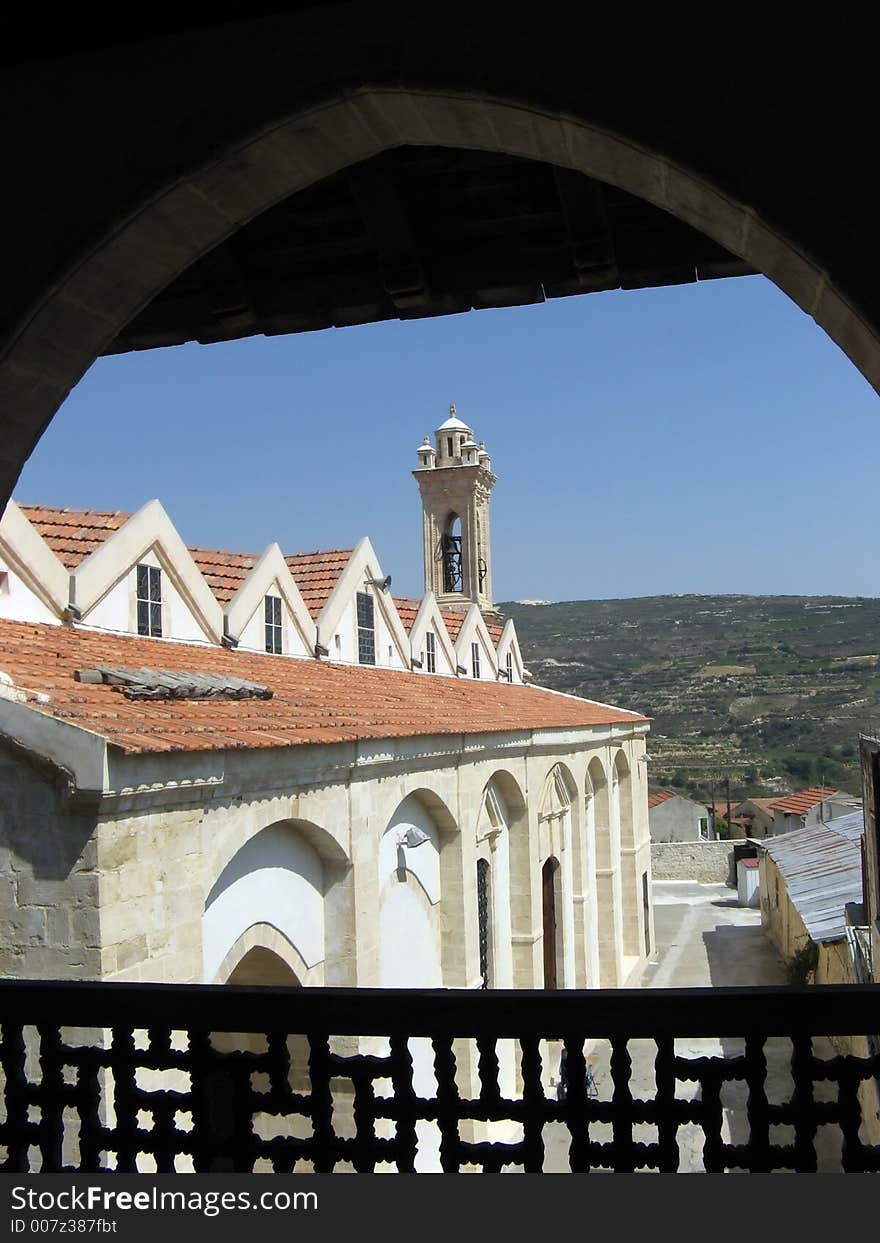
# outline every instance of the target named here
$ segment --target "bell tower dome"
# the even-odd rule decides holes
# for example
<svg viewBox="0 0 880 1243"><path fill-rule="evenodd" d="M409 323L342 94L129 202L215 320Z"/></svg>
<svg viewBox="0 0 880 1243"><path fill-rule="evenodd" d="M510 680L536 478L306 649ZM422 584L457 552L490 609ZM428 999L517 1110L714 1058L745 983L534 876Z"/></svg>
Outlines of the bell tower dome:
<svg viewBox="0 0 880 1243"><path fill-rule="evenodd" d="M423 546L425 591L432 591L441 605L466 608L475 603L483 610L493 611L489 511L489 497L497 478L491 471L491 460L484 444L475 442L473 429L458 417L455 405L450 405L448 418L436 429L434 446L426 438L418 450L419 467L413 473L420 489L423 514Z"/></svg>

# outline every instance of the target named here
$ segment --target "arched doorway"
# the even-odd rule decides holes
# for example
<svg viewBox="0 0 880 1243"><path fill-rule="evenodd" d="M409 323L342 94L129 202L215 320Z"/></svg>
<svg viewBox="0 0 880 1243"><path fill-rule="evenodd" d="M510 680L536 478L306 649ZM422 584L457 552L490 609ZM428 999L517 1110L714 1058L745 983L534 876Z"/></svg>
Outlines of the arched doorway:
<svg viewBox="0 0 880 1243"><path fill-rule="evenodd" d="M551 857L546 860L542 868L542 921L543 943L543 987L548 990L557 990L559 979L558 963L559 949L557 931L557 894L559 870L559 861Z"/></svg>
<svg viewBox="0 0 880 1243"><path fill-rule="evenodd" d="M580 818L577 803L577 788L570 770L559 762L550 771L545 779L538 814L539 838L538 848L542 866L542 928L544 937L543 976L545 987L572 988L577 986L575 893L576 889L574 840L580 832ZM548 946L548 934L552 926L551 950ZM552 986L546 983L551 978Z"/></svg>
<svg viewBox="0 0 880 1243"><path fill-rule="evenodd" d="M411 144L496 152L579 172L650 202L712 239L776 283L835 340L874 386L880 385L880 346L876 330L828 275L838 268L829 252L813 260L808 245L773 228L756 209L754 196L738 200L732 187L741 187L743 160L732 152L704 172L682 125L679 161L649 137L651 126L637 123L627 138L592 120L590 101L573 97L568 111L536 108L532 89L513 99L475 79L473 89L425 84L416 90L390 84L339 91L330 86L321 102L306 107L295 95L292 76L279 73L273 104L248 131L246 121L216 125L218 118L236 111L217 102L216 115L206 106L216 131L168 168L145 157L141 184L127 186L127 201L95 218L75 247L64 251L63 269L46 273L42 286L29 288L26 303L10 312L8 336L0 345L0 407L9 412L11 439L0 486L0 498L6 499L27 455L68 392L91 364L159 292L238 229L290 195L384 151ZM186 125L174 116L164 141L159 125L149 139L170 146ZM250 320L245 306L227 335L247 335Z"/></svg>

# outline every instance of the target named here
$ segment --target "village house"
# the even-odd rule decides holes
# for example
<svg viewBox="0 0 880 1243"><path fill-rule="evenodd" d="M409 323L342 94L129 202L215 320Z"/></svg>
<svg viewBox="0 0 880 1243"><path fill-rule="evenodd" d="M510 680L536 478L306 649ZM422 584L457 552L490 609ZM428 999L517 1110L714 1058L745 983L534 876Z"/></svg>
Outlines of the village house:
<svg viewBox="0 0 880 1243"><path fill-rule="evenodd" d="M871 955L864 901L867 881L863 873L865 822L861 809L781 835L771 835L758 844L762 924L765 932L789 966L792 983L854 984L871 982ZM862 1084L859 1093L866 1141L880 1144L880 1082L876 1077ZM864 1058L880 1050L877 1034L838 1038L839 1051Z"/></svg>
<svg viewBox="0 0 880 1243"><path fill-rule="evenodd" d="M773 824L769 832L775 835L786 834L797 829L823 823L856 810L861 806L860 800L844 791L825 787L812 787L806 790L776 799L767 804L767 810L773 813Z"/></svg>
<svg viewBox="0 0 880 1243"><path fill-rule="evenodd" d="M0 915L5 930L0 969L6 977L401 987L614 987L635 977L652 942L645 739L649 722L639 714L528 685L514 626L493 608L488 496L495 481L488 454L454 410L418 455L426 591L421 600L397 599L368 538L351 549L293 555L273 544L255 556L188 547L157 500L131 515L9 504L0 526Z"/></svg>
<svg viewBox="0 0 880 1243"><path fill-rule="evenodd" d="M705 805L669 790L665 789L648 794L648 808L651 842L695 841L708 838L709 811Z"/></svg>

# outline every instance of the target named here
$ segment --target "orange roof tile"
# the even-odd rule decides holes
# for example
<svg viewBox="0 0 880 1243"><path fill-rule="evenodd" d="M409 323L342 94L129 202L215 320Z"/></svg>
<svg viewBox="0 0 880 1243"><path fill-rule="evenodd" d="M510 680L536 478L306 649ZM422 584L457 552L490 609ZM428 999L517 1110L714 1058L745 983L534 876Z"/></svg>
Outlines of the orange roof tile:
<svg viewBox="0 0 880 1243"><path fill-rule="evenodd" d="M439 611L453 644L457 639L468 611L448 607L441 607ZM410 598L395 597L394 601L406 631L410 632L419 608L421 604L421 600ZM497 647L503 631L503 624L488 621L484 615L484 620L493 643Z"/></svg>
<svg viewBox="0 0 880 1243"><path fill-rule="evenodd" d="M315 552L286 555L285 560L299 589L305 604L313 618L317 617L326 603L338 579L350 560L353 549L335 549Z"/></svg>
<svg viewBox="0 0 880 1243"><path fill-rule="evenodd" d="M70 509L21 504L19 508L68 570L72 570L124 524L132 515L127 512Z"/></svg>
<svg viewBox="0 0 880 1243"><path fill-rule="evenodd" d="M650 809L676 796L673 791L666 790L662 790L649 795L648 800L648 807Z"/></svg>
<svg viewBox="0 0 880 1243"><path fill-rule="evenodd" d="M215 597L221 605L226 605L233 598L258 560L257 555L234 553L221 550L211 550L190 546L189 551Z"/></svg>
<svg viewBox="0 0 880 1243"><path fill-rule="evenodd" d="M631 725L648 719L639 714L534 687L441 677L426 685L426 675L186 644L173 641L113 635L70 627L0 621L0 667L19 688L49 694L48 704L32 703L33 709L95 732L126 751L202 751L231 748L255 748L434 734L485 733L594 726L618 722ZM108 686L75 682L73 670L106 664L229 675L264 684L273 691L273 699L131 701Z"/></svg>
<svg viewBox="0 0 880 1243"><path fill-rule="evenodd" d="M420 606L422 601L410 598L394 597L394 603L405 630L410 633Z"/></svg>
<svg viewBox="0 0 880 1243"><path fill-rule="evenodd" d="M769 805L770 809L796 814L804 814L819 803L837 793L836 789L821 787L813 787L775 801Z"/></svg>

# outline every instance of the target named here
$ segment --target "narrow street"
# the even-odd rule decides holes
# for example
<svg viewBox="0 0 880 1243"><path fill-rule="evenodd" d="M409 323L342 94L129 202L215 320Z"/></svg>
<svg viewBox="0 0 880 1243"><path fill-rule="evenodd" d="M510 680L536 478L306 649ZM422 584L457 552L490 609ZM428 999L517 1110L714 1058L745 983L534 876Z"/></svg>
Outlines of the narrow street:
<svg viewBox="0 0 880 1243"><path fill-rule="evenodd" d="M646 989L776 985L785 985L784 964L761 930L760 910L739 907L735 890L723 885L680 881L653 883L656 951L638 983ZM791 1044L786 1038L767 1041L767 1099L773 1104L790 1098L793 1085L790 1073ZM725 1115L721 1138L727 1143L744 1143L748 1136L746 1084L737 1082L721 1089ZM654 1063L657 1048L653 1040L633 1040L627 1045L632 1059L631 1091L636 1099L649 1099L655 1094ZM676 1041L676 1055L687 1057L730 1056L742 1052L743 1041L732 1039L696 1039ZM545 1128L545 1171L567 1172L569 1135L567 1127L556 1124ZM681 1172L702 1172L703 1131L691 1124L678 1130ZM609 1100L613 1090L609 1064L610 1046L600 1040L585 1050L591 1059L599 1098ZM839 1170L839 1135L836 1128L821 1128L816 1140L820 1173ZM633 1138L639 1142L657 1142L656 1126L641 1123L633 1128ZM591 1127L591 1138L599 1142L611 1142L611 1125L599 1124ZM675 1092L680 1099L691 1098L698 1089L695 1083L679 1081ZM771 1127L771 1143L791 1142L790 1128ZM833 1056L834 1051L826 1040L816 1040L813 1047L820 1056ZM816 1084L817 1099L832 1090L831 1085Z"/></svg>

